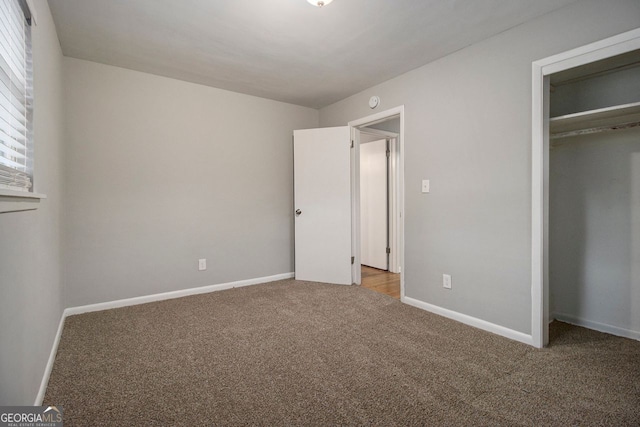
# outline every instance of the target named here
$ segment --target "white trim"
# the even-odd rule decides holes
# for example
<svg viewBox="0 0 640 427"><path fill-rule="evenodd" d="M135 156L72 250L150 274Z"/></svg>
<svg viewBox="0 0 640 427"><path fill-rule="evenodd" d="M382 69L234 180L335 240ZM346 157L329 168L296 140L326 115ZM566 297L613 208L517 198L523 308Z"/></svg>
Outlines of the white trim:
<svg viewBox="0 0 640 427"><path fill-rule="evenodd" d="M46 199L47 197L46 195L38 193L27 191L13 190L5 188L0 188L0 197L22 198L31 199Z"/></svg>
<svg viewBox="0 0 640 427"><path fill-rule="evenodd" d="M352 127L358 127L369 126L385 121L390 118L394 116L404 116L404 105L402 105L388 110L382 111L366 117L360 119L354 120L349 122L348 125ZM401 130L402 132L402 125Z"/></svg>
<svg viewBox="0 0 640 427"><path fill-rule="evenodd" d="M640 331L636 331L598 322L592 321L562 313L554 313L553 316L556 320L578 326L618 336L636 340L640 340Z"/></svg>
<svg viewBox="0 0 640 427"><path fill-rule="evenodd" d="M38 209L41 200L46 199L46 195L25 191L12 190L3 188L0 188L0 213L16 212L32 210Z"/></svg>
<svg viewBox="0 0 640 427"><path fill-rule="evenodd" d="M351 184L351 248L353 260L351 268L352 274L352 284L361 285L361 241L360 210L361 201L360 188L360 133L358 129L354 127L350 127L351 139L354 147L350 150Z"/></svg>
<svg viewBox="0 0 640 427"><path fill-rule="evenodd" d="M368 128L364 129L359 129L361 133L372 135L385 137L392 138L396 138L398 137L398 133L381 130L376 129L372 128Z"/></svg>
<svg viewBox="0 0 640 427"><path fill-rule="evenodd" d="M548 75L604 59L635 50L640 49L640 28L638 28L583 46L533 62L544 69L544 75Z"/></svg>
<svg viewBox="0 0 640 427"><path fill-rule="evenodd" d="M63 311L45 370L43 376L39 390L35 400L34 406L40 406L43 400L55 359L65 320L68 316L91 312L99 311L136 305L188 296L214 292L229 289L267 283L280 280L290 279L294 277L294 273L283 273L283 274L219 284L181 290L119 300L82 306L67 308Z"/></svg>
<svg viewBox="0 0 640 427"><path fill-rule="evenodd" d="M389 271L397 274L401 273L399 252L400 244L399 208L398 195L399 191L398 180L399 151L398 146L398 136L390 138L389 143L390 156L389 163L389 192L388 196L390 201L389 212L390 217L389 219L390 237L389 245L391 253L389 255Z"/></svg>
<svg viewBox="0 0 640 427"><path fill-rule="evenodd" d="M58 328L56 333L50 354L45 369L39 390L34 403L34 406L40 406L44 398L49 379L53 366L57 352L58 347L63 329L64 324L66 317L65 310L62 314L60 319Z"/></svg>
<svg viewBox="0 0 640 427"><path fill-rule="evenodd" d="M531 262L532 270L531 284L532 302L532 328L533 346L542 347L548 342L548 320L549 316L548 301L548 193L549 120L548 107L549 100L547 88L551 74L632 51L640 49L640 28L639 28L559 54L533 62L532 67L532 223L532 258Z"/></svg>
<svg viewBox="0 0 640 427"><path fill-rule="evenodd" d="M435 314L460 322L464 324L508 338L529 345L533 345L533 340L532 336L527 334L492 323L470 316L434 305L409 297L404 297L403 302L407 304Z"/></svg>
<svg viewBox="0 0 640 427"><path fill-rule="evenodd" d="M531 327L534 347L542 348L546 344L545 333L549 328L544 323L544 303L546 294L544 289L547 278L544 272L545 263L543 261L546 252L544 246L547 241L544 231L545 220L544 215L544 208L547 204L545 199L548 195L548 170L544 169L547 164L545 157L548 153L548 124L548 117L546 117L545 98L544 94L550 78L542 76L541 67L534 62L533 71L532 142L532 198L532 284L531 288L532 306L532 320Z"/></svg>
<svg viewBox="0 0 640 427"><path fill-rule="evenodd" d="M359 162L355 162L359 157L359 140L357 128L371 125L382 122L394 117L400 117L400 130L397 139L397 163L398 167L397 176L397 203L399 207L399 215L400 219L397 232L398 238L398 253L400 268L401 302L405 297L404 266L404 224L405 198L404 175L405 147L405 125L404 104L363 118L351 121L347 124L352 128L352 138L354 142L354 148L352 158L352 222L354 230L352 234L352 248L355 259L353 271L354 283L360 284L360 270L361 266L360 247L360 220L359 209L360 203L359 180Z"/></svg>
<svg viewBox="0 0 640 427"><path fill-rule="evenodd" d="M289 279L294 277L294 273L285 273L282 274L259 278L250 279L233 282L219 284L155 294L118 300L69 308L65 310L66 316L105 310L148 303L153 302L213 292L235 288L271 282L280 280Z"/></svg>

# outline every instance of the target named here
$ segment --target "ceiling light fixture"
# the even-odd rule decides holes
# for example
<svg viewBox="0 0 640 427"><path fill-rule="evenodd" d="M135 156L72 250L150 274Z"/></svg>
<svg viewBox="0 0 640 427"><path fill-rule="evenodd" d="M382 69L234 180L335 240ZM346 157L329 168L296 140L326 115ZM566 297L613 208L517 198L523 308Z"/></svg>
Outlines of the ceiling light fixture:
<svg viewBox="0 0 640 427"><path fill-rule="evenodd" d="M334 0L307 0L309 3L319 8L324 6L327 5L333 1Z"/></svg>

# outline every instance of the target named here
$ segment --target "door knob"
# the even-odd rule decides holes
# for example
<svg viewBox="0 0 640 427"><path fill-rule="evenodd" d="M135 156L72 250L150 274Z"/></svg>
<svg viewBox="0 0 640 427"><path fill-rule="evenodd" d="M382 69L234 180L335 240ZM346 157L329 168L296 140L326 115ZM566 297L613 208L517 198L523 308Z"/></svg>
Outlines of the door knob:
<svg viewBox="0 0 640 427"><path fill-rule="evenodd" d="M295 212L296 216L300 216L302 213L303 212L299 209L298 208Z"/></svg>

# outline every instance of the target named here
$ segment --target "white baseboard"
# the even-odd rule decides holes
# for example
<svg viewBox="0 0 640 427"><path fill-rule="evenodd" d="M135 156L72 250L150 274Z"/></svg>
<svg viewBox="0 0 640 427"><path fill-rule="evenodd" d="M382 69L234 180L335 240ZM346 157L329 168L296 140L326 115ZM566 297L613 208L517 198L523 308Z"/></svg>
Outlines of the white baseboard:
<svg viewBox="0 0 640 427"><path fill-rule="evenodd" d="M293 278L295 273L285 273L271 276L244 280L181 290L143 296L124 299L107 302L68 308L64 311L66 316L129 306L159 301L212 292L264 283Z"/></svg>
<svg viewBox="0 0 640 427"><path fill-rule="evenodd" d="M59 324L54 340L50 354L45 369L39 390L34 403L34 406L39 406L42 404L48 383L49 378L52 370L61 336L66 316L63 311Z"/></svg>
<svg viewBox="0 0 640 427"><path fill-rule="evenodd" d="M533 346L533 336L520 332L498 325L470 316L434 305L412 298L405 296L401 301L407 304L462 323L517 341Z"/></svg>
<svg viewBox="0 0 640 427"><path fill-rule="evenodd" d="M40 388L35 401L34 406L40 406L43 400L55 359L63 328L66 317L73 315L147 303L207 293L240 287L266 283L293 278L295 273L284 273L276 275L200 287L168 292L112 301L69 308L65 309L61 317L59 325L41 383Z"/></svg>
<svg viewBox="0 0 640 427"><path fill-rule="evenodd" d="M598 322L588 320L563 313L554 313L552 317L556 320L578 326L618 336L632 339L640 341L640 331L636 331Z"/></svg>

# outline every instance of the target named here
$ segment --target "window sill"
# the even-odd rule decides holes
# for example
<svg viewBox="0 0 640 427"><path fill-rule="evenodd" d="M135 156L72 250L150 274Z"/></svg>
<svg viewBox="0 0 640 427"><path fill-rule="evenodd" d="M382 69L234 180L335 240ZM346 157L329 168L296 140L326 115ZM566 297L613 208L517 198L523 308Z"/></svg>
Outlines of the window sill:
<svg viewBox="0 0 640 427"><path fill-rule="evenodd" d="M45 199L47 195L31 192L26 192L11 190L0 188L0 213L15 212L33 210L38 208L41 199Z"/></svg>

